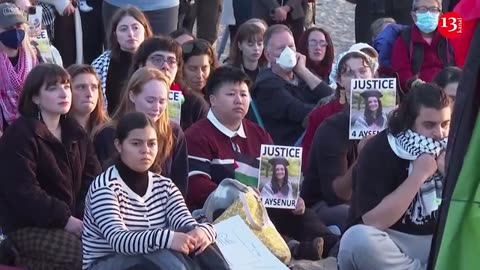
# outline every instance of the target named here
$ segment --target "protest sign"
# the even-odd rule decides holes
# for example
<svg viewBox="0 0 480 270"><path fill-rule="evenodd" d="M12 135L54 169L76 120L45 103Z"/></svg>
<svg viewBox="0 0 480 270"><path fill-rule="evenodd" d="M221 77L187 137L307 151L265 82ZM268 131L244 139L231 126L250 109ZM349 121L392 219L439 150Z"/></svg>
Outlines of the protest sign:
<svg viewBox="0 0 480 270"><path fill-rule="evenodd" d="M222 254L228 263L232 270L270 269L283 270L288 270L288 267L285 265L271 253L269 249L262 243L245 223L239 215L235 216L220 222L214 225L217 233L217 238L216 243Z"/></svg>
<svg viewBox="0 0 480 270"><path fill-rule="evenodd" d="M262 201L266 207L290 209L295 209L296 203L299 196L300 188L302 147L292 147L272 145L261 145L261 151L259 177L259 188Z"/></svg>
<svg viewBox="0 0 480 270"><path fill-rule="evenodd" d="M395 109L396 103L396 78L386 78L384 79L353 79L352 81L350 97L350 114L349 137L350 139L357 140L369 135L374 135L385 129L387 125L387 116L391 111Z"/></svg>
<svg viewBox="0 0 480 270"><path fill-rule="evenodd" d="M181 115L181 108L183 100L183 95L181 91L175 90L171 90L169 93L169 98L167 107L170 120L180 125Z"/></svg>
<svg viewBox="0 0 480 270"><path fill-rule="evenodd" d="M45 63L55 63L53 57L51 46L47 31L45 30L41 30L39 34L36 36L32 38L32 44L37 48L40 53L41 56Z"/></svg>
<svg viewBox="0 0 480 270"><path fill-rule="evenodd" d="M33 6L28 9L28 16L29 32L30 36L36 37L35 36L39 35L42 30L43 27L42 22L43 10L42 6L37 5L39 6Z"/></svg>

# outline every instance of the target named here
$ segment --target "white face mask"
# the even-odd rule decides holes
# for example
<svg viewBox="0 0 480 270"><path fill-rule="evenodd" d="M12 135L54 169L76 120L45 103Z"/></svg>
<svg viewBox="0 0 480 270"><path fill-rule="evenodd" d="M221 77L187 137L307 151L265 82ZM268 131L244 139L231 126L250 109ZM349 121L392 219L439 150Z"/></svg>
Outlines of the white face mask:
<svg viewBox="0 0 480 270"><path fill-rule="evenodd" d="M285 47L281 54L280 55L276 60L276 62L282 69L286 71L290 71L295 67L297 63L297 59L296 54L290 47Z"/></svg>

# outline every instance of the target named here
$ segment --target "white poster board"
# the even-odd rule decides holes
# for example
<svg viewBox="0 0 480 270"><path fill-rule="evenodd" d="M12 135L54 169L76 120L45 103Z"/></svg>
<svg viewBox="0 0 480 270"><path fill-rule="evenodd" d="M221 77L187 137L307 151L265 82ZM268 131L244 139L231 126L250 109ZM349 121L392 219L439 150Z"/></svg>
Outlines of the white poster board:
<svg viewBox="0 0 480 270"><path fill-rule="evenodd" d="M232 270L244 270L265 269L288 270L288 267L275 257L268 249L255 235L240 217L238 215L220 222L214 226L217 233L217 239L216 243Z"/></svg>
<svg viewBox="0 0 480 270"><path fill-rule="evenodd" d="M387 117L391 111L395 109L396 105L396 78L374 79L353 79L352 82L350 97L350 114L349 137L352 140L359 140L369 135L375 135L385 129L388 121Z"/></svg>
<svg viewBox="0 0 480 270"><path fill-rule="evenodd" d="M261 195L261 199L265 207L289 209L295 209L300 191L301 169L302 147L292 147L273 145L261 145L261 151L259 175L259 190Z"/></svg>
<svg viewBox="0 0 480 270"><path fill-rule="evenodd" d="M181 108L183 99L183 95L181 91L175 90L170 90L169 94L169 98L167 107L169 115L169 119L174 122L180 125L181 117Z"/></svg>

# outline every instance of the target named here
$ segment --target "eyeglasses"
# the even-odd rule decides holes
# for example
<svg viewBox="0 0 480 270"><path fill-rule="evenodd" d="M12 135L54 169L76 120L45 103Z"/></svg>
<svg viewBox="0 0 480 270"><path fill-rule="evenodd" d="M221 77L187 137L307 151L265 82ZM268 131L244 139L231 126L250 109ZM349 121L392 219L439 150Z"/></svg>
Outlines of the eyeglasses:
<svg viewBox="0 0 480 270"><path fill-rule="evenodd" d="M422 7L418 7L413 10L417 13L428 13L426 12L435 13L439 13L441 12L440 8L436 7L430 7L420 6Z"/></svg>
<svg viewBox="0 0 480 270"><path fill-rule="evenodd" d="M182 50L183 54L190 54L194 52L203 53L207 53L211 47L209 42L205 40L201 39L197 39L195 40L189 41L183 44L182 46Z"/></svg>
<svg viewBox="0 0 480 270"><path fill-rule="evenodd" d="M171 67L173 67L177 66L178 61L177 60L175 57L169 57L165 58L164 56L160 55L156 55L154 56L148 57L148 61L149 59L152 63L154 65L157 67L161 67L163 66L165 62Z"/></svg>
<svg viewBox="0 0 480 270"><path fill-rule="evenodd" d="M328 44L326 41L322 40L315 40L311 39L313 40L308 40L308 43L309 47L315 47L320 46L321 48L325 48L329 45Z"/></svg>

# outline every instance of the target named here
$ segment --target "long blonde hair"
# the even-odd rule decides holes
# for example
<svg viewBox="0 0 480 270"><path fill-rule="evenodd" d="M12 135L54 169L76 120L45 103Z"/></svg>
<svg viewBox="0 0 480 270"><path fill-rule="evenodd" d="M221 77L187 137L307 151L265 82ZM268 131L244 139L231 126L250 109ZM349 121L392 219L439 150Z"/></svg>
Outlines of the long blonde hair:
<svg viewBox="0 0 480 270"><path fill-rule="evenodd" d="M171 83L167 77L160 70L153 68L143 67L134 72L127 85L123 90L120 103L113 115L110 124L116 125L121 118L127 113L135 111L134 103L129 99L129 94L131 91L134 95L138 95L143 90L143 86L148 82L152 80L157 80L166 84L167 92L167 98L169 93L169 87ZM158 151L155 164L152 166L152 170L158 173L161 173L161 166L171 154L173 148L174 140L175 140L169 118L168 109L165 109L158 120L154 124L157 133L158 143Z"/></svg>
<svg viewBox="0 0 480 270"><path fill-rule="evenodd" d="M30 37L28 31L29 33L28 25L24 23L21 24L21 29L25 31L25 35L23 40L21 44L22 48L25 50L27 57L32 59L33 62L39 62L39 54L32 43L32 41Z"/></svg>

